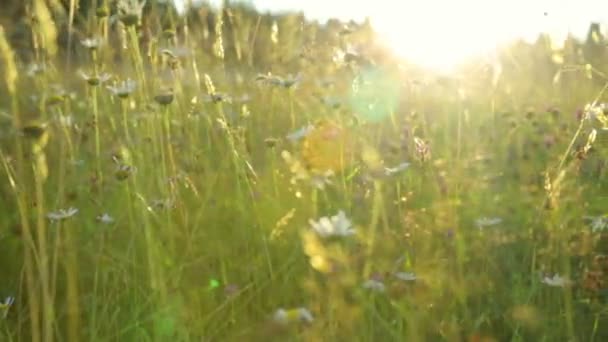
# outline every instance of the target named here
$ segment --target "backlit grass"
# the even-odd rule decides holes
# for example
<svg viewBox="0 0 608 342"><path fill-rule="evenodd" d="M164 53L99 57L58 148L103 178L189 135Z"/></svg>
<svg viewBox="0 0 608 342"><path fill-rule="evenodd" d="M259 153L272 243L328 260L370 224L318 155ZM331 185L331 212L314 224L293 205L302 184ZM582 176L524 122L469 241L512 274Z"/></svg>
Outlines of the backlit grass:
<svg viewBox="0 0 608 342"><path fill-rule="evenodd" d="M606 294L608 289L607 146L604 63L606 41L568 42L563 49L553 51L543 35L536 44L516 43L500 52L494 61L476 61L456 75L441 76L396 59L387 48L375 43L373 30L365 24L313 23L298 15L263 16L244 6L231 6L219 12L203 8L180 18L157 3L144 7L93 7L74 21L69 40L58 39L65 27L41 1L32 11L36 23L0 27L0 192L0 341L605 341L608 337ZM16 44L24 29L35 44Z"/></svg>

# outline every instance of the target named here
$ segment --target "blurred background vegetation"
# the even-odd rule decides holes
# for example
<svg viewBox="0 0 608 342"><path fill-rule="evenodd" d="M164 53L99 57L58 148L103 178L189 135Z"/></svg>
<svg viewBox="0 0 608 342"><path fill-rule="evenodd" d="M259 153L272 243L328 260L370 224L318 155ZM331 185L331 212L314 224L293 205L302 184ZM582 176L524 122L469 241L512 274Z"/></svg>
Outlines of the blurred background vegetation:
<svg viewBox="0 0 608 342"><path fill-rule="evenodd" d="M0 316L0 341L265 341L269 340L348 341L602 341L608 339L608 286L606 218L608 133L606 129L607 39L599 24L590 23L587 39L569 38L562 44L541 33L535 43L519 41L504 47L493 57L473 60L449 76L421 68L398 57L382 45L369 22L309 21L300 13L259 13L248 5L226 1L220 9L202 4L179 15L170 1L146 1L140 13L120 13L122 1L0 0L0 25L3 31L0 48L0 141L3 168L0 195L0 298L15 297L15 304L4 302ZM347 241L325 241L308 234L309 220L333 215L343 209L357 230L357 236ZM312 324L277 325L272 319L274 310L307 307L314 317ZM318 131L300 140L287 137L310 124ZM411 162L410 168L392 178L386 168ZM381 295L361 286L372 280L385 284ZM114 81L112 91L100 87L104 72ZM546 278L556 273L569 281L550 285ZM332 171L333 182L322 188L324 174L317 171ZM417 275L402 281L395 278L396 270ZM134 89L117 81L136 81Z"/></svg>

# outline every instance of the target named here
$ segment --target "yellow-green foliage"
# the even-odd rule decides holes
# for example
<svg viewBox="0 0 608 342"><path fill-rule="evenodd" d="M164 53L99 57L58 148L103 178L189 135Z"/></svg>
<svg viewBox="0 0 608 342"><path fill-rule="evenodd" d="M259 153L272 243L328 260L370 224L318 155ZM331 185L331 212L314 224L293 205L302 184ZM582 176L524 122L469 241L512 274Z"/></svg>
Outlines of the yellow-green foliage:
<svg viewBox="0 0 608 342"><path fill-rule="evenodd" d="M3 19L0 33L0 147L0 341L605 341L608 337L606 312L608 284L607 196L606 39L594 25L586 42L571 38L560 48L541 35L536 43L515 42L492 58L475 60L451 75L436 74L398 58L379 42L369 23L309 22L301 14L264 15L241 3L219 10L202 6L180 17L165 1L79 1L70 39L64 39L70 2L36 0L23 8L24 17Z"/></svg>

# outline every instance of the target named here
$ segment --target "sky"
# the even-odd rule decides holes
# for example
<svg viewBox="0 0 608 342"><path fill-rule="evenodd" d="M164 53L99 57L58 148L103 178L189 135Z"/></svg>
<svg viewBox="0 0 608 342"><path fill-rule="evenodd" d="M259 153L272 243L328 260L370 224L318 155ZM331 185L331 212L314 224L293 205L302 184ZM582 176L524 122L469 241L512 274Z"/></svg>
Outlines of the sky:
<svg viewBox="0 0 608 342"><path fill-rule="evenodd" d="M332 17L348 20L352 19L359 20L369 17L375 29L386 43L398 54L405 58L424 66L446 71L469 58L494 51L495 47L518 38L535 39L541 31L548 33L558 40L562 39L570 32L580 37L584 37L591 22L600 22L605 32L608 27L608 0L375 0L371 1L361 0L242 0L252 4L261 11L280 11L291 10L302 11L309 18L323 21ZM188 0L175 0L178 5ZM211 3L221 3L221 0L212 0Z"/></svg>

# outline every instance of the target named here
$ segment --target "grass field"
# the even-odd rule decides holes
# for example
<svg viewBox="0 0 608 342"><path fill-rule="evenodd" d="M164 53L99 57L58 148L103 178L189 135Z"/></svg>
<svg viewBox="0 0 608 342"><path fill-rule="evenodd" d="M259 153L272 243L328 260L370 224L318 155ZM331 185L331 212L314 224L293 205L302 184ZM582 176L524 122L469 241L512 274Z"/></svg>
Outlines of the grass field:
<svg viewBox="0 0 608 342"><path fill-rule="evenodd" d="M603 74L608 57L603 36L584 42L572 41L554 51L544 35L535 44L513 43L490 61L475 61L454 75L437 75L399 60L377 43L370 26L308 23L299 15L259 15L243 6L228 7L221 12L194 12L186 17L166 16L156 4L144 13L142 26L138 7L123 13L94 8L77 22L78 33L68 35L72 48L61 45L62 26L41 1L30 24L0 26L0 301L0 341L608 341L608 160L608 107L603 105L608 80ZM34 44L24 47L18 40L23 29Z"/></svg>

